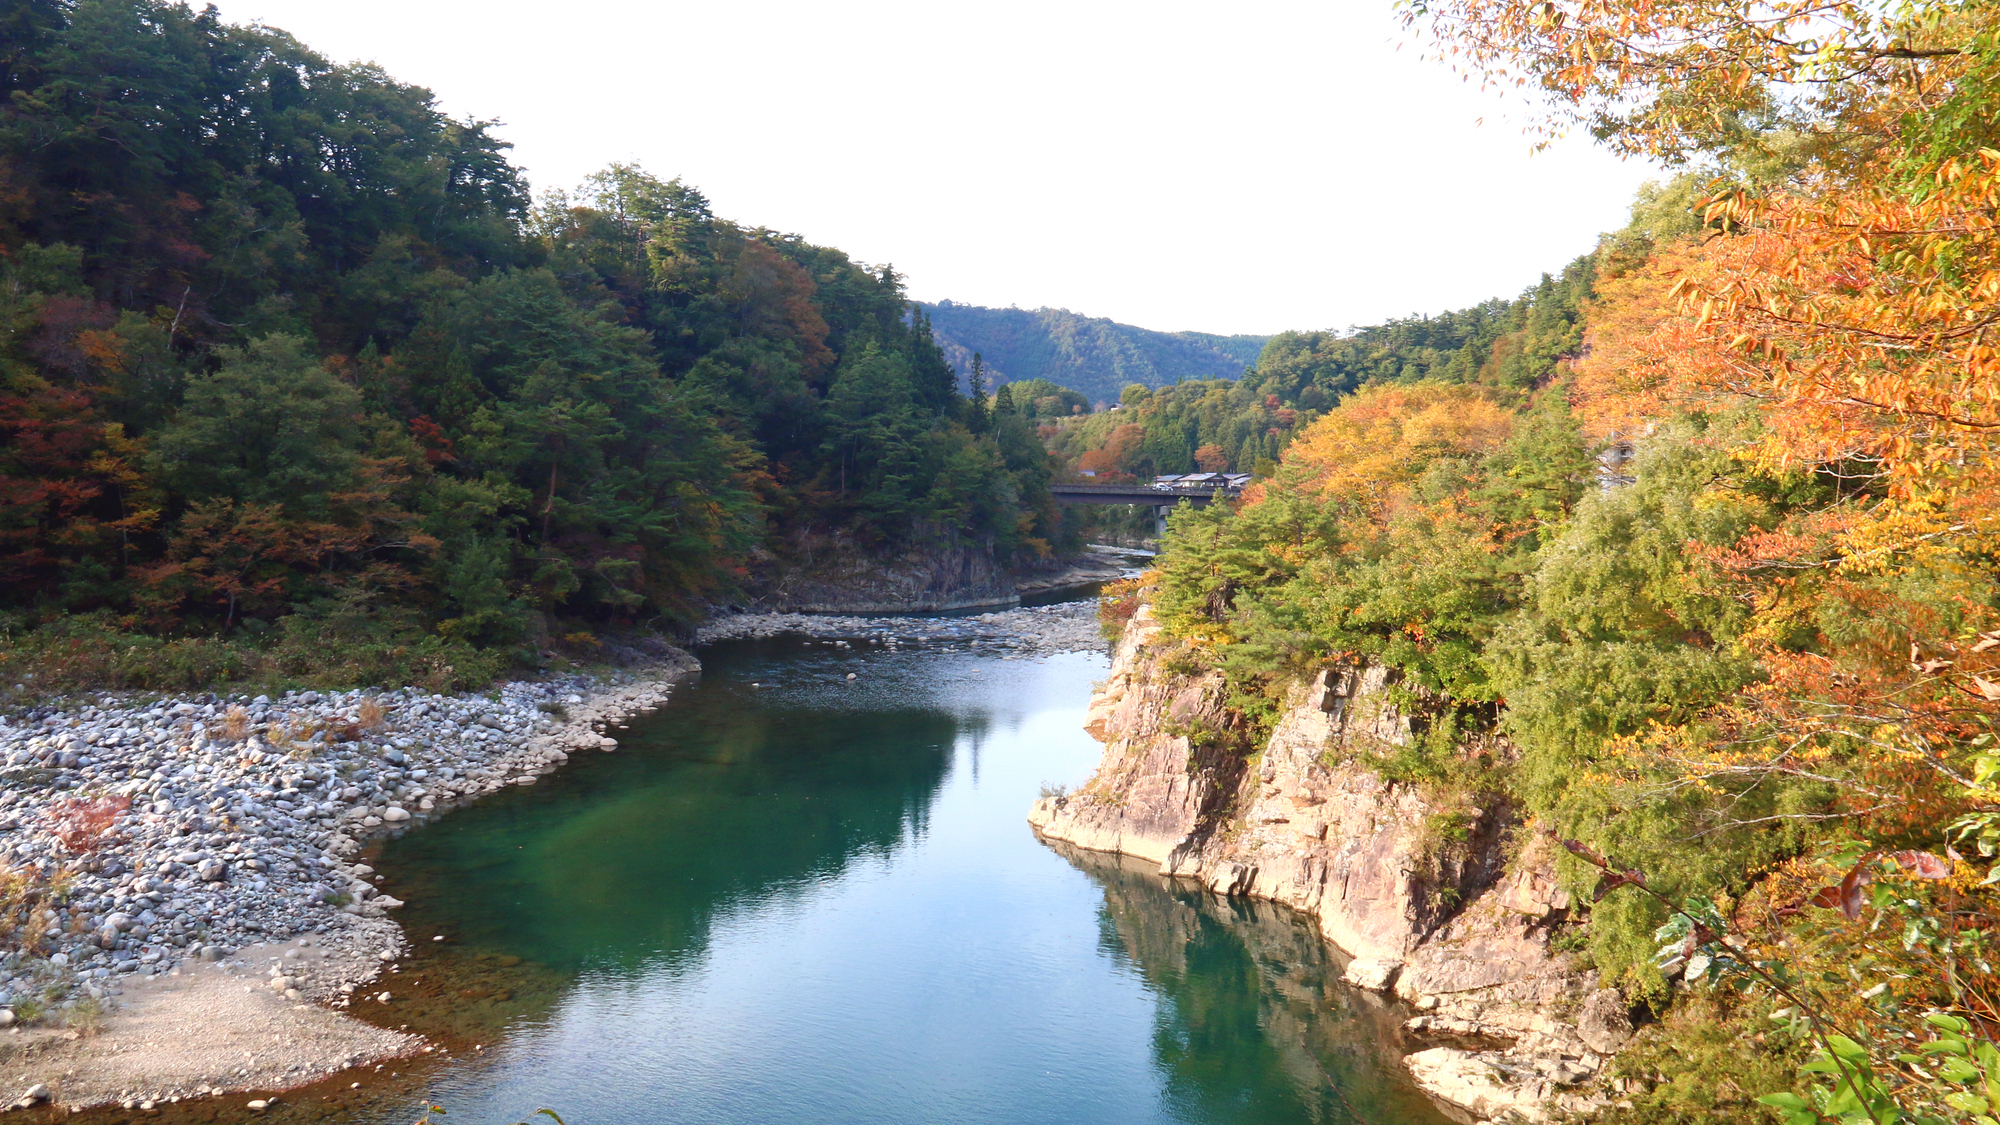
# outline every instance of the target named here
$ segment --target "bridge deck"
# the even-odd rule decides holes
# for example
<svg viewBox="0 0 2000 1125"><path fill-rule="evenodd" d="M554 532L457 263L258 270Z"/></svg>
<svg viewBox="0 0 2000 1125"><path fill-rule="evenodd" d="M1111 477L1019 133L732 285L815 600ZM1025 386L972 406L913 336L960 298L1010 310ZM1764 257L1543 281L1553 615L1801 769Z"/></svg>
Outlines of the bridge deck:
<svg viewBox="0 0 2000 1125"><path fill-rule="evenodd" d="M1175 505L1184 500L1197 507L1205 506L1218 496L1224 499L1235 499L1240 493L1228 489L1184 488L1166 489L1137 484L1090 485L1086 484L1057 484L1050 487L1058 502L1090 504L1138 504L1157 507Z"/></svg>

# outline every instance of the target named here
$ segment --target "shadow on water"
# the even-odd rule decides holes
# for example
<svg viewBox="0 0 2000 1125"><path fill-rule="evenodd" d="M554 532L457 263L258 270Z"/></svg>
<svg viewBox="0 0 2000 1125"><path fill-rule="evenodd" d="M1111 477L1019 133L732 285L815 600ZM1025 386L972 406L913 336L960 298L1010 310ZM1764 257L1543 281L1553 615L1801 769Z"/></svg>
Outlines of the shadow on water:
<svg viewBox="0 0 2000 1125"><path fill-rule="evenodd" d="M1395 1001L1347 986L1340 979L1347 959L1318 936L1310 920L1283 906L1258 900L1217 898L1195 882L1163 878L1155 863L1046 840L1045 844L1086 874L1104 891L1101 940L1105 950L1135 966L1160 999L1151 1045L1174 1119L1223 1125L1293 1121L1347 1125L1446 1125L1449 1121L1403 1076L1396 1044L1398 1024L1409 1014Z"/></svg>
<svg viewBox="0 0 2000 1125"><path fill-rule="evenodd" d="M559 969L670 967L702 954L713 914L834 878L858 857L885 855L908 834L922 833L930 801L947 773L956 727L949 716L918 710L863 714L745 707L731 692L693 696L677 713L671 745L633 744L612 758L552 782L555 792L470 810L391 842L380 859L413 901L405 922L448 928L460 946L501 948Z"/></svg>

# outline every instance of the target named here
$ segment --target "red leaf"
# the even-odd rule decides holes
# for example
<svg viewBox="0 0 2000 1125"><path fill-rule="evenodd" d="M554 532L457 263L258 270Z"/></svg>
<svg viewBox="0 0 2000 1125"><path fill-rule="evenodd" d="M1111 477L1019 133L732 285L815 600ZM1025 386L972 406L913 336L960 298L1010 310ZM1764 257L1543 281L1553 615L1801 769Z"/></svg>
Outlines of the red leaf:
<svg viewBox="0 0 2000 1125"><path fill-rule="evenodd" d="M1843 879L1839 887L1839 902L1841 911L1851 920L1856 920L1860 916L1862 901L1861 888L1864 880L1862 866L1858 863Z"/></svg>
<svg viewBox="0 0 2000 1125"><path fill-rule="evenodd" d="M1863 900L1861 887L1869 880L1865 870L1869 857L1864 857L1845 876L1838 886L1821 888L1810 901L1813 905L1830 909L1840 909L1849 920L1859 919Z"/></svg>
<svg viewBox="0 0 2000 1125"><path fill-rule="evenodd" d="M1565 839L1560 842L1569 852L1588 863L1601 869L1608 868L1608 864L1604 857L1575 839Z"/></svg>
<svg viewBox="0 0 2000 1125"><path fill-rule="evenodd" d="M1893 853L1891 857L1900 867L1918 878L1933 881L1948 878L1952 871L1952 863L1929 852L1907 850Z"/></svg>
<svg viewBox="0 0 2000 1125"><path fill-rule="evenodd" d="M1844 883L1841 892L1841 909L1844 915L1850 920L1857 920L1861 914L1862 898L1860 885L1848 886Z"/></svg>

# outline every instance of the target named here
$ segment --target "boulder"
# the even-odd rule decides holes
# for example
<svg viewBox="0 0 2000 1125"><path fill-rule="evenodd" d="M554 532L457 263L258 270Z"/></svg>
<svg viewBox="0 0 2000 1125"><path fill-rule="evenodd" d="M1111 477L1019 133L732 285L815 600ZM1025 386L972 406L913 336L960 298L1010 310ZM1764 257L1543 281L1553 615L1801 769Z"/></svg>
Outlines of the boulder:
<svg viewBox="0 0 2000 1125"><path fill-rule="evenodd" d="M1229 897L1248 896L1255 884L1258 872L1257 866L1231 862L1225 862L1218 865L1208 881L1209 889L1217 894Z"/></svg>
<svg viewBox="0 0 2000 1125"><path fill-rule="evenodd" d="M1585 999L1577 1019L1578 1033L1588 1047L1600 1054L1615 1054L1630 1042L1634 1033L1628 1007L1619 992L1614 989L1600 989Z"/></svg>
<svg viewBox="0 0 2000 1125"><path fill-rule="evenodd" d="M1493 1053L1468 1051L1449 1047L1438 1047L1413 1053L1404 1059L1417 1085L1453 1119L1467 1123L1491 1120L1519 1122L1540 1122L1548 1119L1537 1091L1523 1087Z"/></svg>
<svg viewBox="0 0 2000 1125"><path fill-rule="evenodd" d="M1356 987L1375 992L1385 992L1390 990L1403 967L1403 962L1398 959L1356 959L1349 964L1343 976L1345 982Z"/></svg>

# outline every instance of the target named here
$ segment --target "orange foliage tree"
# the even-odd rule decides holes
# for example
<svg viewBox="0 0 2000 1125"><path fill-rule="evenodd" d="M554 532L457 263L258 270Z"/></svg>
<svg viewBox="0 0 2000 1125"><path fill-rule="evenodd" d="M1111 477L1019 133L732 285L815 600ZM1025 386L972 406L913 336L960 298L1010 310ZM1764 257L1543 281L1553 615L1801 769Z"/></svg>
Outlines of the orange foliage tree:
<svg viewBox="0 0 2000 1125"><path fill-rule="evenodd" d="M1751 611L1741 644L1757 659L1761 681L1690 722L1657 725L1622 741L1600 780L1615 786L1739 786L1767 776L1809 779L1834 794L1825 806L1780 814L1849 833L1767 880L1733 920L1742 937L1696 928L1718 957L1815 981L1805 1016L1820 1053L1799 1093L1763 1098L1790 1121L1943 1119L1991 1112L2000 1073L1991 940L2000 864L1984 870L1946 846L1973 840L1988 858L2000 850L2000 762L1993 753L2000 698L2000 399L1999 155L1993 111L2000 59L1991 3L1883 5L1812 1L1412 0L1403 10L1467 70L1545 101L1544 136L1581 123L1622 152L1711 161L1697 238L1654 247L1649 261L1605 285L1579 387L1601 436L1635 437L1670 415L1747 419L1715 430L1739 469L1716 493L1761 481L1796 498L1733 543L1694 549L1708 584ZM1812 974L1836 966L1862 966L1881 983L1856 1001L1846 979L1821 989ZM1969 1061L1939 1069L1909 1050L1916 1041ZM1868 936L1885 925L1901 935L1900 948Z"/></svg>

